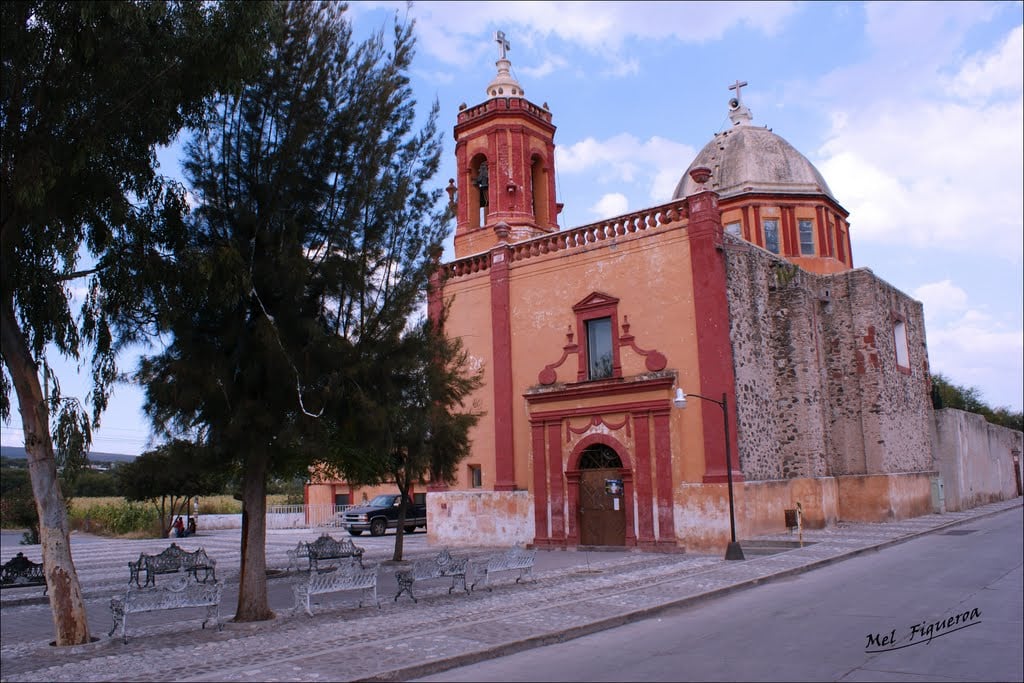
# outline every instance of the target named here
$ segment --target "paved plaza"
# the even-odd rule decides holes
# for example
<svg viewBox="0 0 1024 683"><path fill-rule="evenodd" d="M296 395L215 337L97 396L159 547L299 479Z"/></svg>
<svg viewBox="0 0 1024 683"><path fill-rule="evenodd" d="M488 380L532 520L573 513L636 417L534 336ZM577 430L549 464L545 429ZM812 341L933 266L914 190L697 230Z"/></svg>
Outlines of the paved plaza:
<svg viewBox="0 0 1024 683"><path fill-rule="evenodd" d="M158 552L167 547L168 540L121 540L74 533L71 544L86 600L94 643L68 648L52 648L53 629L49 607L39 588L6 589L0 596L0 681L243 681L404 680L621 625L675 606L685 605L820 567L913 538L1021 507L1021 497L963 512L930 515L898 522L871 524L841 523L829 529L804 531L805 546L732 563L708 554L538 550L534 583L514 583L515 573L500 574L493 591L449 592L446 579L416 583L417 604L405 596L393 601L397 589L391 557L394 536L352 539L366 549L364 563L381 562L380 609L373 605L357 606L358 593L346 592L315 597L312 617L294 612L286 552L302 540L313 540L321 530L342 537L339 529L268 530L269 598L277 619L251 624L229 623L236 607L240 530L210 531L178 541L184 549L204 548L217 562L217 577L226 583L221 608L224 630L201 629L203 609L188 608L131 616L127 645L118 634L109 638L111 596L123 592L128 576L127 563L141 552ZM0 538L0 560L6 561L20 551L38 562L39 546L18 546L19 535L5 531ZM423 533L405 537L405 560L434 556L439 549L428 546ZM483 558L495 549L461 547L453 552ZM782 534L758 539L795 541L796 535Z"/></svg>

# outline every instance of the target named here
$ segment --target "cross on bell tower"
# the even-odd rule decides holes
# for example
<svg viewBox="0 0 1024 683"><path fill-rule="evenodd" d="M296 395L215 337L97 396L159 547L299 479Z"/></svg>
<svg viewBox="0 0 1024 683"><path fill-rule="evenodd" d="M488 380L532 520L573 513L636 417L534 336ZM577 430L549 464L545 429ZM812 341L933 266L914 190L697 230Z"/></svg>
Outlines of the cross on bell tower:
<svg viewBox="0 0 1024 683"><path fill-rule="evenodd" d="M507 59L506 53L510 50L510 43L507 39L503 31L497 31L495 34L495 40L498 44L499 48L499 59L503 60Z"/></svg>

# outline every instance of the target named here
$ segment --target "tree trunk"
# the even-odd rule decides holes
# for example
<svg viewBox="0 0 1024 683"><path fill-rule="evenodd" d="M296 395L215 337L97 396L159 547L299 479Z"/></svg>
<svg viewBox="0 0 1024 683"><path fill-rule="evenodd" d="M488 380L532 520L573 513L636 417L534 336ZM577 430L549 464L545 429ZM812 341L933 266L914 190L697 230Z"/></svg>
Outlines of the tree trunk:
<svg viewBox="0 0 1024 683"><path fill-rule="evenodd" d="M234 621L239 622L272 620L276 614L269 608L266 573L266 486L267 454L260 453L247 456L244 467L242 498L243 509L242 518L241 564L237 609Z"/></svg>
<svg viewBox="0 0 1024 683"><path fill-rule="evenodd" d="M396 531L396 537L393 557L393 561L401 561L403 557L404 545L404 533L405 521L408 509L407 500L407 493L408 487L403 490L399 485L399 491L401 496Z"/></svg>
<svg viewBox="0 0 1024 683"><path fill-rule="evenodd" d="M55 631L55 641L58 646L80 645L90 641L85 605L71 552L66 507L59 485L53 447L49 432L49 421L36 365L16 319L12 301L4 300L0 323L0 348L14 384L21 414L30 480L38 514L42 557Z"/></svg>

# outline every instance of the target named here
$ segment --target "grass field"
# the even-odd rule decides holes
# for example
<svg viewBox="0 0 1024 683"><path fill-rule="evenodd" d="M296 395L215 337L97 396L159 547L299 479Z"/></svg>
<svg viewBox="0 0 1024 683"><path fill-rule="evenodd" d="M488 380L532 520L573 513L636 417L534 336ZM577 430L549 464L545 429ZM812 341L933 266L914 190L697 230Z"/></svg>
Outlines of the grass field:
<svg viewBox="0 0 1024 683"><path fill-rule="evenodd" d="M91 533L135 538L158 537L161 532L157 508L151 503L130 502L120 497L80 497L72 499L69 517L71 529L87 531ZM241 502L228 495L199 497L199 514L241 514ZM285 504L287 495L267 495L267 505Z"/></svg>

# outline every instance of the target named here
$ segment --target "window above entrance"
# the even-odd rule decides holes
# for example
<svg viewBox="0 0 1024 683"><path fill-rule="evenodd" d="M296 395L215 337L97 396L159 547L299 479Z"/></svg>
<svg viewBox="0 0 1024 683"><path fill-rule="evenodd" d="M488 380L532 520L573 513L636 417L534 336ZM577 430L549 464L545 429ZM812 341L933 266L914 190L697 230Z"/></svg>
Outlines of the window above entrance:
<svg viewBox="0 0 1024 683"><path fill-rule="evenodd" d="M613 378L622 376L619 349L619 338L616 332L618 328L618 299L599 292L594 292L573 307L577 320L577 328L585 338L581 339L577 381L592 381Z"/></svg>

